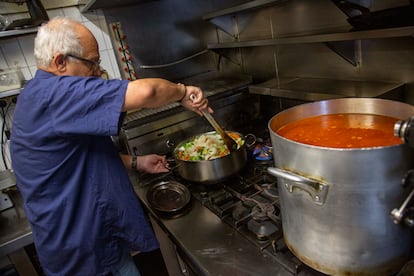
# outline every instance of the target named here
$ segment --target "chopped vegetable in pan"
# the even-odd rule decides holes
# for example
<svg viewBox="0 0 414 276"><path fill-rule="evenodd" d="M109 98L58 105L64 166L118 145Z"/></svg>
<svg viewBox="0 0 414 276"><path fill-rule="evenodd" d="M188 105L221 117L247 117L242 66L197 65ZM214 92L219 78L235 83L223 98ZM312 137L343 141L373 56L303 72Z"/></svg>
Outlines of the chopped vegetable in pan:
<svg viewBox="0 0 414 276"><path fill-rule="evenodd" d="M181 145L176 152L178 159L187 161L210 160L228 155L230 153L225 145L223 140L221 136L216 132L210 132L197 136L193 139ZM234 140L235 140L239 148L243 145L244 141L241 136L237 133L231 132L226 133Z"/></svg>

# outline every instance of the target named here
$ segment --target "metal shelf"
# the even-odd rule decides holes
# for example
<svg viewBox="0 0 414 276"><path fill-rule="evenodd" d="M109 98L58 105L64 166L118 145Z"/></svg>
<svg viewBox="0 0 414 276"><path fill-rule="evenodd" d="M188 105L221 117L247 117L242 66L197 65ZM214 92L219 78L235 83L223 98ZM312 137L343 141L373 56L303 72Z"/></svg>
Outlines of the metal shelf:
<svg viewBox="0 0 414 276"><path fill-rule="evenodd" d="M243 11L251 10L257 8L264 7L270 5L279 4L287 1L289 0L255 0L257 1L253 1L239 5L232 7L213 12L207 14L202 17L203 20L208 20L217 17L232 14Z"/></svg>
<svg viewBox="0 0 414 276"><path fill-rule="evenodd" d="M0 38L6 38L16 36L24 35L29 34L36 33L38 29L38 27L33 27L31 28L16 30L0 31Z"/></svg>
<svg viewBox="0 0 414 276"><path fill-rule="evenodd" d="M414 26L409 27L391 28L374 30L347 32L343 32L324 34L319 34L302 36L288 37L284 37L273 39L258 40L221 43L214 43L208 44L208 49L217 49L232 48L249 47L268 46L286 44L316 43L323 42L331 42L355 40L374 39L384 38L407 37L414 36Z"/></svg>
<svg viewBox="0 0 414 276"><path fill-rule="evenodd" d="M0 92L0 99L3 98L14 96L20 94L20 91L23 89L21 88L17 89L8 90Z"/></svg>
<svg viewBox="0 0 414 276"><path fill-rule="evenodd" d="M386 95L392 96L392 98L400 98L405 83L380 82L376 81L364 81L344 80L317 78L286 77L279 79L272 79L262 83L249 85L248 87L250 93L285 98L309 101L315 101L349 97L357 97L361 98L365 97L369 98L378 97L383 97Z"/></svg>

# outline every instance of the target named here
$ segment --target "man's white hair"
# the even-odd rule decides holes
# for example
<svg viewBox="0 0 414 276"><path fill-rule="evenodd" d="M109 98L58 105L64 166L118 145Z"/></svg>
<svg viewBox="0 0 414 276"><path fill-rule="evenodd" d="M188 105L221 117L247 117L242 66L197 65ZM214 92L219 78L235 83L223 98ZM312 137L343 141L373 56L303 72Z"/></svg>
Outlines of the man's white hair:
<svg viewBox="0 0 414 276"><path fill-rule="evenodd" d="M65 54L70 54L82 56L83 52L83 48L79 40L78 36L74 30L75 25L80 23L65 17L55 17L45 24L39 27L37 35L34 42L34 54L37 66L48 67L52 61L54 55L58 52Z"/></svg>

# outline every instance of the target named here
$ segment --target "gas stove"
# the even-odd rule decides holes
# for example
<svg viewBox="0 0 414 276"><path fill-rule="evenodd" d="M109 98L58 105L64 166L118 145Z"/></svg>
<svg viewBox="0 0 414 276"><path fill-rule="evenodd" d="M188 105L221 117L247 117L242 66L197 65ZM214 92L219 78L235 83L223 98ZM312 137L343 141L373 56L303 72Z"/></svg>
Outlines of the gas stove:
<svg viewBox="0 0 414 276"><path fill-rule="evenodd" d="M318 276L325 275L302 263L290 250L284 242L277 179L267 172L267 168L273 165L270 138L267 128L268 119L260 116L264 114L260 97L250 94L244 85L232 83L232 88L208 90L210 104L214 110L214 116L224 129L236 131L245 135L251 134L258 138L254 147L247 150L247 162L244 168L235 175L213 184L193 183L182 178L176 169L172 169L169 173L157 175L134 173L131 177L135 191L155 220L167 234L179 252L193 268L197 275L301 275ZM131 154L141 155L155 153L166 155L168 159L172 159L172 151L180 142L194 135L211 131L211 127L201 117L174 104L165 108L154 110L147 110L127 116L120 134L121 147ZM191 195L189 203L178 211L163 213L153 209L147 198L149 189L162 182L174 182L186 187ZM214 74L212 79L208 79L207 83L216 83Z"/></svg>
<svg viewBox="0 0 414 276"><path fill-rule="evenodd" d="M310 275L320 276L325 275L304 264L292 254L286 245L283 238L282 223L280 215L280 206L277 179L267 172L267 168L273 165L273 159L262 160L251 151L246 165L238 174L213 184L192 183L182 178L174 169L169 173L159 176L145 174L140 177L142 186L151 186L157 183L174 181L183 184L189 189L193 201L197 201L233 229L247 241L256 247L258 251L277 261L291 275L312 276ZM178 212L167 213L163 212L157 214L164 219L175 219L181 216L185 216L192 208L192 204L190 203Z"/></svg>
<svg viewBox="0 0 414 276"><path fill-rule="evenodd" d="M157 183L173 181L185 185L191 193L192 201L200 204L221 221L230 227L247 242L251 244L264 256L271 258L277 262L288 273L283 275L318 276L325 276L326 274L319 272L301 261L291 252L284 241L283 234L280 201L277 178L268 173L267 168L273 166L273 159L262 160L255 152L257 148L263 148L263 144L259 144L254 151L248 151L248 162L242 170L233 176L213 184L207 184L191 182L182 178L175 169L168 173L161 176L147 175L141 177L141 185L149 187ZM170 213L158 213L159 217L168 220L173 220L185 216L190 212L194 205L190 202L187 206L178 212ZM388 276L396 276L413 275L414 269L414 262L408 262L401 271ZM266 149L268 146L268 139L258 139L264 142Z"/></svg>
<svg viewBox="0 0 414 276"><path fill-rule="evenodd" d="M226 252L231 252L228 247L207 251L208 255L198 255L206 248L228 242L239 250L247 248L250 252L241 256L236 266L250 266L239 271L243 276L246 270L253 270L246 275L257 275L257 270L263 273L267 270L272 274L281 272L277 275L321 275L304 265L292 254L284 243L280 214L279 198L276 178L267 173L267 168L273 164L266 118L261 118L259 96L248 93L245 85L247 81L241 77L231 77L225 88L212 87L211 91L204 89L214 110L214 116L224 129L237 131L245 135L251 134L257 139L255 147L247 150L248 156L246 166L235 175L213 184L192 183L180 177L177 170L173 169L168 173L159 175L137 173L132 177L138 196L165 228L169 228L169 234L177 244L177 248L182 247L200 269L196 275L211 274L215 268L221 274L224 268L220 268L221 262L212 264L210 258L206 257L213 252L225 252L219 257L235 261L235 256L226 256ZM176 105L176 104L154 110L144 110L127 116L122 127L120 137L120 147L131 154L141 155L155 153L166 155L168 159L172 159L172 151L183 139L212 130L209 125L203 118ZM191 200L187 206L177 211L167 213L154 211L147 199L148 190L163 182L179 183L187 187L191 195ZM184 234L186 220L196 223L200 216L209 221L196 232L201 235L204 230L214 237L206 240L206 244L199 245L197 249L188 249L196 246L200 241L195 237L189 237L189 233ZM196 81L183 81L183 83L192 83L203 87L203 83L222 83L229 78L214 74L207 74L202 78L198 77ZM226 240L228 230L231 234L230 240ZM263 271L257 266L268 267ZM210 223L213 219L217 223Z"/></svg>
<svg viewBox="0 0 414 276"><path fill-rule="evenodd" d="M259 167L247 168L237 175L229 179L214 185L206 186L195 183L187 185L193 197L215 214L222 220L235 229L247 239L261 249L271 248L274 241L279 239L282 235L279 202L279 197L277 189L277 182L275 178L267 173L265 166L261 165Z"/></svg>

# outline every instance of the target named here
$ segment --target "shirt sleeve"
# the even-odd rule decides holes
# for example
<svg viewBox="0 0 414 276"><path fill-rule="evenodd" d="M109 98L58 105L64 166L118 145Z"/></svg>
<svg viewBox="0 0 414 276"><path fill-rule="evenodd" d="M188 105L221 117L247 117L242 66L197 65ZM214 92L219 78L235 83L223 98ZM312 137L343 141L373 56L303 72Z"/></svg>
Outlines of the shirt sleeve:
<svg viewBox="0 0 414 276"><path fill-rule="evenodd" d="M66 76L60 79L55 85L59 85L59 89L50 89L55 92L49 95L49 111L51 115L51 123L57 134L62 135L76 135L80 134L99 135L105 136L118 134L122 106L124 102L128 81L124 80L106 80L99 78L85 78Z"/></svg>

